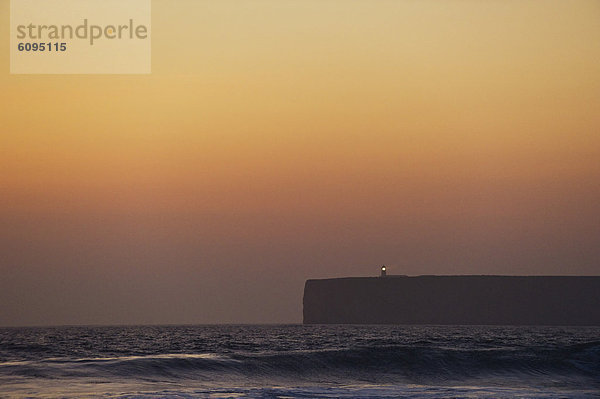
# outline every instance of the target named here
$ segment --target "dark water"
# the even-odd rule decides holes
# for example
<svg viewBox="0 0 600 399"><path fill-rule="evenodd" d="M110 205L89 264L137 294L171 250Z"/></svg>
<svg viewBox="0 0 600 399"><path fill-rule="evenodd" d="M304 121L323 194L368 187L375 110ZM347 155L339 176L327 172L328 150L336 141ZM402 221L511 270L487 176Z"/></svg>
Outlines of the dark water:
<svg viewBox="0 0 600 399"><path fill-rule="evenodd" d="M0 329L0 397L180 397L263 397L267 398L310 397L406 397L445 398L454 397L525 398L600 397L600 328L524 327L370 326L288 326L164 326L108 327L8 328Z"/></svg>

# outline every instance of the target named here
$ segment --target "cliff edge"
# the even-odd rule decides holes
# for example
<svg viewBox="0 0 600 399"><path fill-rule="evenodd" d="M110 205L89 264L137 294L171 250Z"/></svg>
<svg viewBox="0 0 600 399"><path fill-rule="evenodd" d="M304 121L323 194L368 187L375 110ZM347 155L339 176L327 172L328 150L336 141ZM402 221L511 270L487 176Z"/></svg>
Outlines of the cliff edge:
<svg viewBox="0 0 600 399"><path fill-rule="evenodd" d="M305 284L303 303L303 323L308 324L413 324L500 325L600 325L600 276L595 276L390 276L386 277L347 278L307 280Z"/></svg>

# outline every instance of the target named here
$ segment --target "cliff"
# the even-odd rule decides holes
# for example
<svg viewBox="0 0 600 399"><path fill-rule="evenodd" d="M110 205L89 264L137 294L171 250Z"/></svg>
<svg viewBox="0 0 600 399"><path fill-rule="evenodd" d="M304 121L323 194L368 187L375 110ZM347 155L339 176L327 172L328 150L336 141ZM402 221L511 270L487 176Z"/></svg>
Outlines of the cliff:
<svg viewBox="0 0 600 399"><path fill-rule="evenodd" d="M498 325L600 325L600 277L582 276L420 276L414 277L391 276L383 277L306 280L303 303L304 324L415 324Z"/></svg>

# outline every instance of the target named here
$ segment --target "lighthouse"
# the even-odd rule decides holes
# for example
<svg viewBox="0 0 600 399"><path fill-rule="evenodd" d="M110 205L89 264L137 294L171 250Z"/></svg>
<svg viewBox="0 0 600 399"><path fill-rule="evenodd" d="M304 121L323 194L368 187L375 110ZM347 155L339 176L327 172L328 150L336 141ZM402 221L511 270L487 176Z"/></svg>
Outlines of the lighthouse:
<svg viewBox="0 0 600 399"><path fill-rule="evenodd" d="M386 277L386 266L384 265L382 266L381 267L381 273L380 277Z"/></svg>

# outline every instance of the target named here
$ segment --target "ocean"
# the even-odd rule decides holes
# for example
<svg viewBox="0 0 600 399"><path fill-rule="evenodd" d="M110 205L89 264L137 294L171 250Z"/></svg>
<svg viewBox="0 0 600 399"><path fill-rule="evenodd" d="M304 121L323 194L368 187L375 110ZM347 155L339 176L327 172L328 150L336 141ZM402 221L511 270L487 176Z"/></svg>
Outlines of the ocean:
<svg viewBox="0 0 600 399"><path fill-rule="evenodd" d="M439 326L282 325L183 325L177 326L70 327L0 328L0 397L63 398L99 397L106 398L394 398L600 398L600 327L582 327Z"/></svg>

